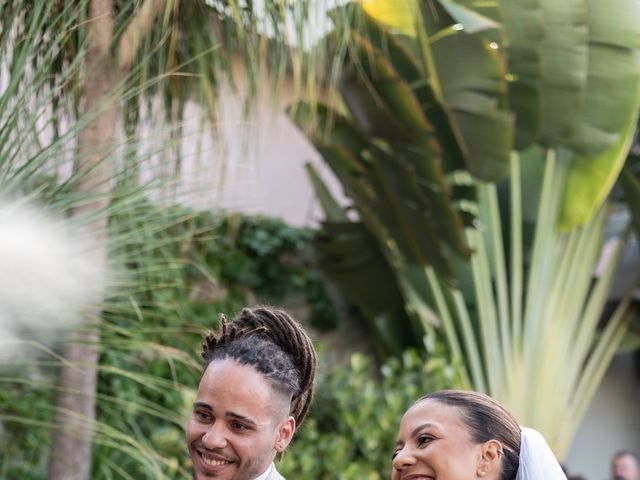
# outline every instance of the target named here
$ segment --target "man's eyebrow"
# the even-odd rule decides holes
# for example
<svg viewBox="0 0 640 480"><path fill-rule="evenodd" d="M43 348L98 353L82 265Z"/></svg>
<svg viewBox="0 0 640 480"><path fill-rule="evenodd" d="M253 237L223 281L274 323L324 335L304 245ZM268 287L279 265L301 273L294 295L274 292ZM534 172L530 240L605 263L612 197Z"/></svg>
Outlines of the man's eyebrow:
<svg viewBox="0 0 640 480"><path fill-rule="evenodd" d="M258 427L260 425L250 418L244 415L234 412L228 412L224 415L228 418L239 420L252 426ZM205 409L211 412L215 409L210 405L202 401L197 401L193 403L193 408L200 408Z"/></svg>
<svg viewBox="0 0 640 480"><path fill-rule="evenodd" d="M196 401L193 405L193 408L203 408L208 410L213 411L213 408L208 404L204 402L200 401Z"/></svg>
<svg viewBox="0 0 640 480"><path fill-rule="evenodd" d="M255 421L248 417L234 412L228 412L227 411L226 416L227 417L243 421L244 422L254 426L257 427L258 425Z"/></svg>

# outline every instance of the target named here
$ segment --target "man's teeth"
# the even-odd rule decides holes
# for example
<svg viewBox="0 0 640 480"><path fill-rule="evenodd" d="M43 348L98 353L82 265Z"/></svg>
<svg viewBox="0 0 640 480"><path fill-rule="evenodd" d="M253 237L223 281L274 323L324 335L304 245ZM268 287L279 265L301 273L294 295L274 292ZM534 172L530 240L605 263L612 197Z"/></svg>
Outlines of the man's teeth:
<svg viewBox="0 0 640 480"><path fill-rule="evenodd" d="M218 460L208 459L206 457L202 456L203 461L208 465L213 466L217 466L225 464L230 463L230 462L222 460Z"/></svg>

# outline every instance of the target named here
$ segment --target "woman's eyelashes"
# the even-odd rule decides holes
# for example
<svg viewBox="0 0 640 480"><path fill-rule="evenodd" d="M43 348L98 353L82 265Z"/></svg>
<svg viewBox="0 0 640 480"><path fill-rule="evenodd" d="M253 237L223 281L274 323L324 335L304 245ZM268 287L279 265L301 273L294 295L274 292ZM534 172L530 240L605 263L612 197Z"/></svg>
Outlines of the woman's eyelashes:
<svg viewBox="0 0 640 480"><path fill-rule="evenodd" d="M434 440L434 436L427 434L419 434L417 438L417 446L420 447L425 445Z"/></svg>
<svg viewBox="0 0 640 480"><path fill-rule="evenodd" d="M434 435L424 434L419 434L416 438L416 447L420 448L426 445L435 439ZM402 447L395 450L391 455L392 462L404 447L403 445Z"/></svg>

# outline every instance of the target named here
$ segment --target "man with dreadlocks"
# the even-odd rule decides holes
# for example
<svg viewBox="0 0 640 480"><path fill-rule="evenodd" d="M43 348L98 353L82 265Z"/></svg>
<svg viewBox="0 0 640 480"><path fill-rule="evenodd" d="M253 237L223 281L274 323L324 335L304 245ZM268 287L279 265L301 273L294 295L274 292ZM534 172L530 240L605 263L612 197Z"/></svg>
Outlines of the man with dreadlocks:
<svg viewBox="0 0 640 480"><path fill-rule="evenodd" d="M186 434L189 451L192 459L194 480L212 478L228 480L283 480L272 463L276 455L284 452L306 415L313 397L313 385L317 360L313 345L299 324L283 311L264 307L252 309L245 308L230 324L222 315L220 333L212 332L205 339L202 352L205 370L201 379Z"/></svg>

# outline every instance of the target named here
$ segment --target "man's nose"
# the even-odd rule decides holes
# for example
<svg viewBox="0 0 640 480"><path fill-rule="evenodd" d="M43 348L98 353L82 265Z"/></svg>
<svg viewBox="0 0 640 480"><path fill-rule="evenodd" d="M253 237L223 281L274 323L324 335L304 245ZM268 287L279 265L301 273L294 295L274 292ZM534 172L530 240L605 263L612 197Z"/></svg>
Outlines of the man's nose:
<svg viewBox="0 0 640 480"><path fill-rule="evenodd" d="M202 438L203 445L208 449L217 449L224 448L227 442L226 437L224 433L224 425L220 422L214 422L208 429Z"/></svg>

